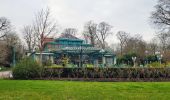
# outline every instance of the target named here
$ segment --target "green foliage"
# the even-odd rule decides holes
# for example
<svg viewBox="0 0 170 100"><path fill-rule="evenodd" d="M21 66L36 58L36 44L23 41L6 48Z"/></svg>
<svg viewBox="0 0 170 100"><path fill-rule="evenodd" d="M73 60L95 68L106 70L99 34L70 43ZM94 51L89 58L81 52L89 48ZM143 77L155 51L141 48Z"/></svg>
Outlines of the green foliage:
<svg viewBox="0 0 170 100"><path fill-rule="evenodd" d="M69 64L69 58L68 57L64 55L62 58L62 63L63 67L67 67L67 64Z"/></svg>
<svg viewBox="0 0 170 100"><path fill-rule="evenodd" d="M62 65L58 65L54 64L50 66L47 66L47 68L63 68L63 66Z"/></svg>
<svg viewBox="0 0 170 100"><path fill-rule="evenodd" d="M118 65L113 65L113 68L129 68L134 67L132 65L122 64L116 64Z"/></svg>
<svg viewBox="0 0 170 100"><path fill-rule="evenodd" d="M144 65L149 66L156 67L160 67L160 64L155 62L159 62L159 61L156 55L150 55L143 57L141 57L135 53L128 53L130 54L126 54L121 57L118 57L117 62L117 66L120 67L129 66L129 67L133 65L132 57L137 57L136 62L138 66L146 66ZM164 63L166 63L163 58L162 60L161 58L161 62ZM161 67L165 66L165 64L162 64ZM148 64L150 65L145 65Z"/></svg>
<svg viewBox="0 0 170 100"><path fill-rule="evenodd" d="M52 66L52 61L50 59L46 60L44 63L43 61L43 66Z"/></svg>
<svg viewBox="0 0 170 100"><path fill-rule="evenodd" d="M86 64L85 66L88 68L93 68L95 66L92 64Z"/></svg>
<svg viewBox="0 0 170 100"><path fill-rule="evenodd" d="M137 54L135 53L128 53L130 54L126 54L121 57L120 56L117 60L118 65L121 64L133 65L132 57L137 57Z"/></svg>
<svg viewBox="0 0 170 100"><path fill-rule="evenodd" d="M145 60L149 62L154 62L158 61L158 60L156 55L150 55L146 57Z"/></svg>
<svg viewBox="0 0 170 100"><path fill-rule="evenodd" d="M3 71L4 67L2 66L0 66L0 71Z"/></svg>
<svg viewBox="0 0 170 100"><path fill-rule="evenodd" d="M167 62L166 65L166 67L170 67L170 62Z"/></svg>
<svg viewBox="0 0 170 100"><path fill-rule="evenodd" d="M0 66L0 71L7 71L11 70L11 67L8 67Z"/></svg>
<svg viewBox="0 0 170 100"><path fill-rule="evenodd" d="M160 62L153 62L149 64L146 66L151 67L157 67L158 68L165 67L165 66L164 62L163 64L160 64Z"/></svg>
<svg viewBox="0 0 170 100"><path fill-rule="evenodd" d="M13 69L13 75L14 79L27 79L40 78L42 70L42 68L39 63L38 63L32 59L30 58L25 58L23 59L18 63L16 65Z"/></svg>

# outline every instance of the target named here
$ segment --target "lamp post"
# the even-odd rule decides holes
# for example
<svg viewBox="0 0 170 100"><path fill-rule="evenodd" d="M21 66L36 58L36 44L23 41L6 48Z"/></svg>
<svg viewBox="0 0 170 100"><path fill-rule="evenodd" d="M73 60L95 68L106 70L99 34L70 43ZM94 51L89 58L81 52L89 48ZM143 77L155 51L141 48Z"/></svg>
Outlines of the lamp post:
<svg viewBox="0 0 170 100"><path fill-rule="evenodd" d="M104 55L105 51L104 49L101 49L100 52L102 55L102 67L104 67L105 61Z"/></svg>
<svg viewBox="0 0 170 100"><path fill-rule="evenodd" d="M15 68L16 62L16 58L15 51L15 47L14 46L12 47L13 51L13 65Z"/></svg>
<svg viewBox="0 0 170 100"><path fill-rule="evenodd" d="M82 44L80 47L80 67L82 67L82 54L83 50L82 49Z"/></svg>
<svg viewBox="0 0 170 100"><path fill-rule="evenodd" d="M147 58L148 54L148 51L147 50L145 51L146 57L146 63L148 66L148 56Z"/></svg>

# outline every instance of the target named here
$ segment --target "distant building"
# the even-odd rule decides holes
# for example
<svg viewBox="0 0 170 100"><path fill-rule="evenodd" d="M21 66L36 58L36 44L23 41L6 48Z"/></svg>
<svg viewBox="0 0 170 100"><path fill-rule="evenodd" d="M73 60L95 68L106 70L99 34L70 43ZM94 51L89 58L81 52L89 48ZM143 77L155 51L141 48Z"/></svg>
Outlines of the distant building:
<svg viewBox="0 0 170 100"><path fill-rule="evenodd" d="M44 49L42 55L42 61L52 60L51 61L52 63L57 64L62 64L62 60L65 56L66 57L69 59L69 63L76 65L79 67L83 66L83 64L92 64L95 66L111 66L115 63L115 56L112 52L108 50L104 50L99 48L94 47L90 44L88 44L84 43L84 40L78 38L72 35L68 34L62 34L59 38L55 39L51 38L46 38L44 44ZM39 60L40 56L40 53L36 52L31 54L37 60Z"/></svg>

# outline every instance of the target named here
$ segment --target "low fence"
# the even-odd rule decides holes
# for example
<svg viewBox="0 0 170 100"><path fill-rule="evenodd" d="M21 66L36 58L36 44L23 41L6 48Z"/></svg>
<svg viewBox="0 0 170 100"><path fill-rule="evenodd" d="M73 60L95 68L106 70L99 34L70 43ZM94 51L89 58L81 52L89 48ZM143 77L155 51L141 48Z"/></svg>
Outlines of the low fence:
<svg viewBox="0 0 170 100"><path fill-rule="evenodd" d="M170 68L45 68L42 77L45 78L60 78L69 78L82 79L86 78L97 79L97 78L106 79L112 78L119 79L170 79Z"/></svg>

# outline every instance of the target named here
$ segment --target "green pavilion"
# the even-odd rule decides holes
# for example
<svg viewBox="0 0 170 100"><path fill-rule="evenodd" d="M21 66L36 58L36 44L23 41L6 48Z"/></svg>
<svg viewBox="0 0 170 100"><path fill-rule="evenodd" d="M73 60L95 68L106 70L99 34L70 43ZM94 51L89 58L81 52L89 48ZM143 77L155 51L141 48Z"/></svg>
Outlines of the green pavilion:
<svg viewBox="0 0 170 100"><path fill-rule="evenodd" d="M85 41L74 36L70 34L62 34L59 38L53 39L55 38L46 38L44 44L44 49L42 55L42 62L49 61L49 60L54 64L65 66L65 64L71 64L78 67L83 67L89 64L94 65L92 66L97 67L114 66L112 65L116 64L116 59L115 55L111 52L111 50L102 49L100 48L94 47L90 44L85 43ZM35 52L31 55L35 58L33 59L39 60L40 57L40 53L36 52Z"/></svg>

